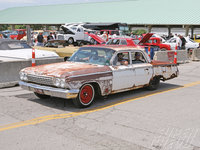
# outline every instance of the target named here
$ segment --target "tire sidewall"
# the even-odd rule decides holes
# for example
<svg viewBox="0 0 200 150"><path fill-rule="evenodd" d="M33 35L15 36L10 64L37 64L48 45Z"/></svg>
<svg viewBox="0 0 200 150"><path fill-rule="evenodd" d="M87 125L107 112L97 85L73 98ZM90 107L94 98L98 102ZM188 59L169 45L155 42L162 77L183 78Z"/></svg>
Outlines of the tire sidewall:
<svg viewBox="0 0 200 150"><path fill-rule="evenodd" d="M93 85L89 84L84 84L80 89L79 93L76 99L73 100L74 103L77 107L81 107L82 108L90 106L94 100L95 95L95 91ZM93 92L92 97L90 101L90 102L87 103L83 103L80 96L82 96L80 94L82 90L85 86L90 86L92 90L92 94Z"/></svg>
<svg viewBox="0 0 200 150"><path fill-rule="evenodd" d="M74 40L71 36L68 40L68 41L69 44L73 44L74 42ZM70 43L70 41L71 41L71 42Z"/></svg>
<svg viewBox="0 0 200 150"><path fill-rule="evenodd" d="M158 77L154 77L150 82L148 87L146 87L150 90L155 90L159 87L160 83L160 78Z"/></svg>

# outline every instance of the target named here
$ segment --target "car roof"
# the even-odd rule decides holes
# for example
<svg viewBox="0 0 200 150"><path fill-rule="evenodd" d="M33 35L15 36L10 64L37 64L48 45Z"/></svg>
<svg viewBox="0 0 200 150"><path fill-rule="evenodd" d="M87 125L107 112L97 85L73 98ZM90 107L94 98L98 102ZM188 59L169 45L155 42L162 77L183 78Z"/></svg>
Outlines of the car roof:
<svg viewBox="0 0 200 150"><path fill-rule="evenodd" d="M120 39L129 40L133 40L133 38L126 38L122 37L118 37L116 38L110 38L113 39Z"/></svg>
<svg viewBox="0 0 200 150"><path fill-rule="evenodd" d="M100 48L104 48L111 49L115 51L122 51L125 50L123 51L132 50L144 50L144 49L138 46L137 47L127 46L115 46L111 45L113 46L85 46L83 47L97 48L97 47Z"/></svg>

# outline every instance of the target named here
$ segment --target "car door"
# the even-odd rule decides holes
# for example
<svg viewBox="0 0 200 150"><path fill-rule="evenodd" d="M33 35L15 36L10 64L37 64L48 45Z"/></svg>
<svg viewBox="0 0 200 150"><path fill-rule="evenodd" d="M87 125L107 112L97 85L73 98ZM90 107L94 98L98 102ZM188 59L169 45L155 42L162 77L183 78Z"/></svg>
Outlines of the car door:
<svg viewBox="0 0 200 150"><path fill-rule="evenodd" d="M76 36L76 40L84 40L84 33L83 28L79 27L77 29Z"/></svg>
<svg viewBox="0 0 200 150"><path fill-rule="evenodd" d="M173 38L169 40L166 44L169 44L172 50L174 50L176 46L176 38Z"/></svg>
<svg viewBox="0 0 200 150"><path fill-rule="evenodd" d="M140 51L136 52L138 51L133 51L132 53L131 51L132 67L135 73L134 86L139 86L144 85L149 83L151 78L152 78L153 72L153 68L151 64L147 61L146 57L143 52ZM140 56L139 60L138 57L136 60L137 55L141 55Z"/></svg>
<svg viewBox="0 0 200 150"><path fill-rule="evenodd" d="M112 89L112 91L120 90L129 88L133 87L134 83L134 81L135 71L134 71L130 62L130 53L128 52L123 52L124 58L128 61L128 65L117 64L117 56L118 58L117 54L113 60L113 62L111 68L113 72Z"/></svg>

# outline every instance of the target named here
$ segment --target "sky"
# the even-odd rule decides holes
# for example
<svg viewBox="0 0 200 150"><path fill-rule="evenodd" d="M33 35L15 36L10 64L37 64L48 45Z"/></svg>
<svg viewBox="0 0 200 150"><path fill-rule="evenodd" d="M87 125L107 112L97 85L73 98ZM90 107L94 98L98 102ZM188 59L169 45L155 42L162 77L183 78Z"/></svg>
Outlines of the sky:
<svg viewBox="0 0 200 150"><path fill-rule="evenodd" d="M113 1L111 0L0 0L0 10L2 10L8 8L16 7L29 6L48 5L60 4L77 3L98 2L109 1Z"/></svg>

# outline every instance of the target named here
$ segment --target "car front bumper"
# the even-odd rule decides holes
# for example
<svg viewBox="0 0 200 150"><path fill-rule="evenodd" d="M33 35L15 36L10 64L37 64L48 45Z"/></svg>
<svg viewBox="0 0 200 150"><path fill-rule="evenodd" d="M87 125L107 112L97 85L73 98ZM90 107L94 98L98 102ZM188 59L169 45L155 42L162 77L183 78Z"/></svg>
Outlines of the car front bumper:
<svg viewBox="0 0 200 150"><path fill-rule="evenodd" d="M31 91L41 94L49 95L52 96L57 97L70 99L75 98L78 96L79 90L80 89L74 89L70 90L58 88L54 88L52 87L39 85L37 84L29 83L21 81L20 80L19 84L21 87L21 88Z"/></svg>

